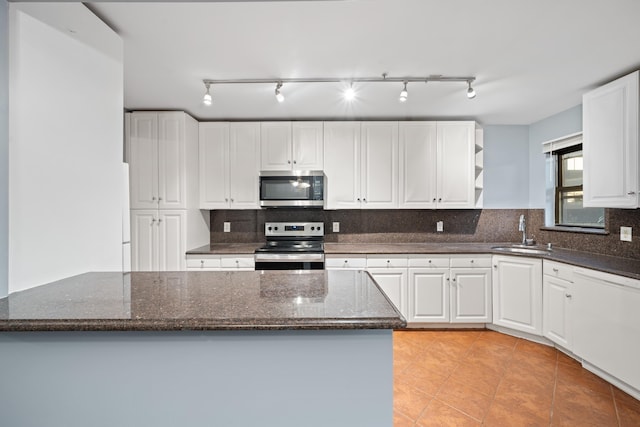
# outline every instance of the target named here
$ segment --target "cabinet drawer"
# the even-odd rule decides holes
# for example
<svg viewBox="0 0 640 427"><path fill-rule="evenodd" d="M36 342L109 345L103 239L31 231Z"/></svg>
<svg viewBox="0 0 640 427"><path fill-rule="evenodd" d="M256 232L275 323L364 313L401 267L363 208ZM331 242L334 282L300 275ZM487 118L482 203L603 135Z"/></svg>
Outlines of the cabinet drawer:
<svg viewBox="0 0 640 427"><path fill-rule="evenodd" d="M450 259L449 256L437 255L421 255L409 257L408 266L412 268L416 267L425 268L449 268Z"/></svg>
<svg viewBox="0 0 640 427"><path fill-rule="evenodd" d="M232 268L247 269L251 269L255 268L255 261L253 255L249 256L227 256L223 255L221 258L221 267L227 269Z"/></svg>
<svg viewBox="0 0 640 427"><path fill-rule="evenodd" d="M473 268L477 267L482 268L491 268L491 257L478 255L474 256L470 255L469 256L451 257L451 268Z"/></svg>
<svg viewBox="0 0 640 427"><path fill-rule="evenodd" d="M366 266L366 258L356 258L348 256L332 256L330 257L325 257L325 268L332 269L342 268L355 269L364 269Z"/></svg>
<svg viewBox="0 0 640 427"><path fill-rule="evenodd" d="M408 257L386 256L380 256L377 255L373 256L367 256L367 268L406 268L408 265Z"/></svg>
<svg viewBox="0 0 640 427"><path fill-rule="evenodd" d="M195 257L188 256L186 260L188 270L200 268L205 269L216 268L220 268L221 264L220 256L211 256L204 255Z"/></svg>
<svg viewBox="0 0 640 427"><path fill-rule="evenodd" d="M543 260L543 274L573 282L573 267L569 265L552 261Z"/></svg>

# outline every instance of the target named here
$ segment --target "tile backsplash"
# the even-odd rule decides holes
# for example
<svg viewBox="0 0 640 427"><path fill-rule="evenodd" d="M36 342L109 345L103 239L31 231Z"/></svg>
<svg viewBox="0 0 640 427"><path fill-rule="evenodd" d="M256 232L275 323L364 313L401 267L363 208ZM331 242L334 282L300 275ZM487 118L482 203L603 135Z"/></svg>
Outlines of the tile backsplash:
<svg viewBox="0 0 640 427"><path fill-rule="evenodd" d="M527 217L528 238L533 236L539 244L551 243L557 247L618 256L640 260L640 210L606 209L607 235L600 235L543 230L544 222L544 209L430 210L341 210L301 209L266 209L261 210L221 210L211 211L211 243L222 243L261 242L265 240L263 223L279 221L325 222L326 242L353 243L405 243L428 242L521 242L522 236L518 229L518 220L521 213ZM633 227L634 239L631 243L619 241L619 226ZM331 225L335 221L340 222L340 233L333 233ZM231 222L231 232L223 233L223 222ZM443 232L436 232L437 221L443 221Z"/></svg>

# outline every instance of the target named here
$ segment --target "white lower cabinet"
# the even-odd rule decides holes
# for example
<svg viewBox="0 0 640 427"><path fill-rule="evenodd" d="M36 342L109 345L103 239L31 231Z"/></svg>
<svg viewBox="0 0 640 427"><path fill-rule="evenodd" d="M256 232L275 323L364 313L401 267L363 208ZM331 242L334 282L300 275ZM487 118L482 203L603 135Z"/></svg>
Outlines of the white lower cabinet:
<svg viewBox="0 0 640 427"><path fill-rule="evenodd" d="M567 350L572 351L571 307L573 280L573 270L571 266L565 264L544 260L543 263L543 335L550 340Z"/></svg>
<svg viewBox="0 0 640 427"><path fill-rule="evenodd" d="M185 257L186 247L185 237L186 233L186 211L180 210L169 210L165 211L152 209L153 210L131 210L131 231L132 271L181 271L186 269Z"/></svg>
<svg viewBox="0 0 640 427"><path fill-rule="evenodd" d="M348 255L332 254L325 256L325 269L330 270L342 269L349 270L362 270L366 269L366 256L359 257L355 257L352 255Z"/></svg>
<svg viewBox="0 0 640 427"><path fill-rule="evenodd" d="M493 324L536 335L542 335L542 260L531 258L515 256L493 255L493 272L492 277L493 299Z"/></svg>
<svg viewBox="0 0 640 427"><path fill-rule="evenodd" d="M422 256L409 259L410 306L408 322L442 323L487 323L491 321L491 257L486 255L436 256L428 257Z"/></svg>
<svg viewBox="0 0 640 427"><path fill-rule="evenodd" d="M391 256L367 256L367 270L378 284L383 291L405 318L407 318L408 298L407 279L408 273L407 268L408 264L408 260L406 256L401 257Z"/></svg>
<svg viewBox="0 0 640 427"><path fill-rule="evenodd" d="M634 388L637 397L640 388L640 335L640 281L597 271L575 267L574 272L574 282L571 317L573 337L573 352L583 359L583 364L593 365L605 373ZM624 385L615 384L624 389Z"/></svg>
<svg viewBox="0 0 640 427"><path fill-rule="evenodd" d="M255 268L254 256L251 254L225 254L221 255L215 254L195 254L186 256L187 270L190 271L253 271Z"/></svg>

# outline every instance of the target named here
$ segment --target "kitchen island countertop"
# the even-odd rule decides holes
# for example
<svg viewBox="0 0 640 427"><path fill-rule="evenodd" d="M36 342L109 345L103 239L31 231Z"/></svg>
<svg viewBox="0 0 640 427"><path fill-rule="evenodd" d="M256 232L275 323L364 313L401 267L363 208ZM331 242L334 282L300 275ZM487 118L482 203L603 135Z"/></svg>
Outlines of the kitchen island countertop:
<svg viewBox="0 0 640 427"><path fill-rule="evenodd" d="M136 272L127 274L115 273L87 273L12 294L0 300L0 331L69 331L73 330L96 331L100 330L123 331L222 330L351 329L391 329L405 327L406 321L366 272L354 271L315 271L311 272L273 271L248 271L244 272Z"/></svg>

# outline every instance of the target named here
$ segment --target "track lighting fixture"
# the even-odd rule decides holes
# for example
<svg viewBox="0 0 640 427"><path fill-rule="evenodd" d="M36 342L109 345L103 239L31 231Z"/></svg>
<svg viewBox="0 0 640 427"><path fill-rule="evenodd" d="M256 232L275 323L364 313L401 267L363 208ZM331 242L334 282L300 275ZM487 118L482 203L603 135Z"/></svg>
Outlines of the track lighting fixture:
<svg viewBox="0 0 640 427"><path fill-rule="evenodd" d="M212 97L210 93L210 84L209 82L205 82L206 92L204 96L203 97L203 102L206 106L210 106L212 103Z"/></svg>
<svg viewBox="0 0 640 427"><path fill-rule="evenodd" d="M400 102L406 102L406 101L408 97L407 84L409 83L406 81L405 80L403 89L400 94L399 99Z"/></svg>
<svg viewBox="0 0 640 427"><path fill-rule="evenodd" d="M344 92L344 96L347 101L351 101L355 99L356 95L353 84L358 82L375 83L389 82L398 83L403 83L403 89L400 94L400 102L406 102L408 95L407 87L408 83L417 82L429 83L430 82L450 83L461 82L466 82L468 86L467 93L468 98L474 98L476 95L475 91L471 85L475 81L475 77L470 76L462 77L450 77L439 75L431 75L424 77L389 78L386 73L379 77L334 78L293 78L271 79L237 79L215 80L206 79L202 81L207 89L203 99L204 105L211 105L212 101L212 97L210 93L210 85L233 84L275 84L275 95L278 102L284 102L284 95L280 92L284 83L296 84L311 83L309 84L330 83L343 83L347 82L349 86Z"/></svg>
<svg viewBox="0 0 640 427"><path fill-rule="evenodd" d="M468 85L467 96L470 100L471 99L475 98L476 94L476 93L472 86L471 85L471 80L469 80L467 81Z"/></svg>
<svg viewBox="0 0 640 427"><path fill-rule="evenodd" d="M278 102L281 103L284 101L284 96L281 92L280 90L282 86L282 82L278 82L276 85L275 92L275 96Z"/></svg>
<svg viewBox="0 0 640 427"><path fill-rule="evenodd" d="M353 88L353 83L351 82L349 86L345 91L344 93L344 97L346 101L351 101L355 99L355 92Z"/></svg>

